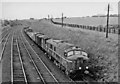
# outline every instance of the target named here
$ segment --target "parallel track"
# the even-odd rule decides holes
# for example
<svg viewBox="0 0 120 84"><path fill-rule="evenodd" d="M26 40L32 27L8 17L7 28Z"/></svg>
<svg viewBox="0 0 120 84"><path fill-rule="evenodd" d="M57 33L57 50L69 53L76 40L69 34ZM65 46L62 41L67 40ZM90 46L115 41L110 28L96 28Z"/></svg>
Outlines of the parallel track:
<svg viewBox="0 0 120 84"><path fill-rule="evenodd" d="M22 35L20 36L23 44L27 52L28 53L32 63L33 63L34 66L36 70L39 75L40 78L43 84L47 84L49 82L56 83L54 84L59 84L59 82L58 81L52 73L44 63L35 51L31 46L24 36L23 35L22 31L21 30ZM24 42L23 42L23 38L25 41L29 46L32 51L33 51L34 55L36 55L36 59L37 58L39 62L35 61L33 57L31 55L29 49L28 51L28 46L27 48ZM41 68L42 69L38 68L37 63L39 63L39 65Z"/></svg>
<svg viewBox="0 0 120 84"><path fill-rule="evenodd" d="M0 41L0 45L6 37L6 36L10 34L8 33L2 37Z"/></svg>
<svg viewBox="0 0 120 84"><path fill-rule="evenodd" d="M15 83L18 84L20 81L20 83L24 83L27 84L27 80L25 71L24 66L20 52L20 51L17 39L15 36L13 36L11 44L11 83Z"/></svg>
<svg viewBox="0 0 120 84"><path fill-rule="evenodd" d="M11 31L10 29L10 32L8 32L9 30L6 31L7 33L3 36L2 37L0 40L0 45L6 37L6 36L10 34ZM4 33L4 32L3 31L3 33ZM1 35L2 35L2 34L1 33Z"/></svg>
<svg viewBox="0 0 120 84"><path fill-rule="evenodd" d="M1 54L0 59L0 63L2 60L3 56L6 46L6 45L11 34L10 32L9 34L4 37L1 41L1 42L5 39L6 40L2 45L2 47L3 45ZM0 42L0 44L1 44L1 43Z"/></svg>
<svg viewBox="0 0 120 84"><path fill-rule="evenodd" d="M38 68L35 62L34 61L34 60L28 50L26 46L22 40L21 41L22 43L30 59L30 60L34 67L36 71L39 76L40 80L41 78L41 83L46 84L44 79L41 74L41 73ZM20 40L20 37L19 38Z"/></svg>

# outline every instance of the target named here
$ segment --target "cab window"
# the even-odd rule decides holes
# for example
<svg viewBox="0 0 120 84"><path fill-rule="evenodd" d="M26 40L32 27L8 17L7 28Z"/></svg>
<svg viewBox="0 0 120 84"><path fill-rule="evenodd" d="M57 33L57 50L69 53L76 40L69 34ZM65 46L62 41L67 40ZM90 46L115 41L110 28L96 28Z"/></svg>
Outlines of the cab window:
<svg viewBox="0 0 120 84"><path fill-rule="evenodd" d="M52 45L50 43L50 47L52 50Z"/></svg>
<svg viewBox="0 0 120 84"><path fill-rule="evenodd" d="M87 53L86 52L82 52L83 57L84 56L87 56Z"/></svg>
<svg viewBox="0 0 120 84"><path fill-rule="evenodd" d="M69 51L67 54L67 56L69 56L73 55L73 51Z"/></svg>
<svg viewBox="0 0 120 84"><path fill-rule="evenodd" d="M82 51L74 51L76 56L78 53L80 56L81 52Z"/></svg>

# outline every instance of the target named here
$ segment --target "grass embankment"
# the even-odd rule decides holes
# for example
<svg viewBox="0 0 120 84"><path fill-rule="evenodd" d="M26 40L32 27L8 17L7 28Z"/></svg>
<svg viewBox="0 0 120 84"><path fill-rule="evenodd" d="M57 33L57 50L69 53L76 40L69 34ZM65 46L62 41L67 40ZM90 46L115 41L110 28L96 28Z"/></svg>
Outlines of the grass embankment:
<svg viewBox="0 0 120 84"><path fill-rule="evenodd" d="M31 27L36 31L38 31L45 34L49 36L49 37L56 38L68 41L70 43L72 43L79 46L83 49L88 52L91 58L93 58L95 59L91 61L95 62L93 64L102 66L106 66L105 67L102 71L102 75L104 75L104 77L102 79L106 80L104 81L114 82L118 81L118 56L117 58L118 54L118 35L116 34L109 34L109 38L106 39L105 37L105 33L101 32L86 30L75 28L64 27L64 28L55 25L50 23L50 22L43 20L41 21L36 21L32 22Z"/></svg>

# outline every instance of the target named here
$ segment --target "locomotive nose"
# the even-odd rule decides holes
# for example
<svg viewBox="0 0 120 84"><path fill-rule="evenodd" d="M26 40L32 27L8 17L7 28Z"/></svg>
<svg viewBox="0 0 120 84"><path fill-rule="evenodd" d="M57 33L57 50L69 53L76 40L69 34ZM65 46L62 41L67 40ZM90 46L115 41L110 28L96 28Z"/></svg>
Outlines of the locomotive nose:
<svg viewBox="0 0 120 84"><path fill-rule="evenodd" d="M84 71L89 69L89 68L86 63L87 61L82 58L77 58L76 62L77 64L78 69Z"/></svg>

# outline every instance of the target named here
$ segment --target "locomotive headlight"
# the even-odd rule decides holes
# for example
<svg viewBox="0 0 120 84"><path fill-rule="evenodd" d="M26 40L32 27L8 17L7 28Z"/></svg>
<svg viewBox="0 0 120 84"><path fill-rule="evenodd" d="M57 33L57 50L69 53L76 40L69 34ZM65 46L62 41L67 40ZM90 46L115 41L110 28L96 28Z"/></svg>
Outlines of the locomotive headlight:
<svg viewBox="0 0 120 84"><path fill-rule="evenodd" d="M81 67L78 68L81 69Z"/></svg>
<svg viewBox="0 0 120 84"><path fill-rule="evenodd" d="M86 69L88 69L88 66L86 66Z"/></svg>

